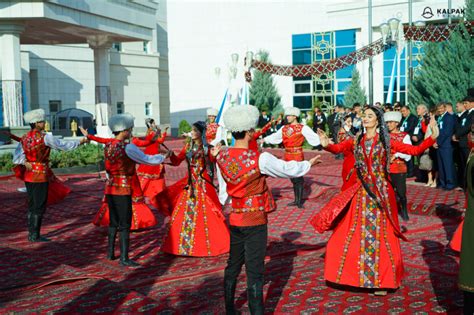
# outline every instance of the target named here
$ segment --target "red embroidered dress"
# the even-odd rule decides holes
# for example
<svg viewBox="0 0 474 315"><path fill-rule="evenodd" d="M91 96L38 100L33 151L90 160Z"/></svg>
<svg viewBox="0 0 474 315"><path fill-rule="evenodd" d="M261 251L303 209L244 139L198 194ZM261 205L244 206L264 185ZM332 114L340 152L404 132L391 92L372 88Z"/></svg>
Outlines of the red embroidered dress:
<svg viewBox="0 0 474 315"><path fill-rule="evenodd" d="M399 157L398 157L391 163L390 167L389 172L395 174L403 173L407 173L407 166L405 160ZM401 142L403 142L403 140L407 134L408 133L402 132L398 132L400 133L390 133L391 140ZM391 155L393 155L397 152L392 151Z"/></svg>
<svg viewBox="0 0 474 315"><path fill-rule="evenodd" d="M341 191L345 190L354 184L357 177L354 172L354 168L355 160L354 155L352 151L346 151L343 153L344 157L342 171L341 175L343 180L343 184L341 188ZM345 131L342 127L337 135L338 139L338 143L348 140L354 139L354 136Z"/></svg>
<svg viewBox="0 0 474 315"><path fill-rule="evenodd" d="M258 164L260 154L254 150L250 149L232 148L223 148L216 159L222 175L227 184L227 192L232 198L232 211L229 218L230 225L235 226L253 226L267 224L267 213L277 209L271 193L265 181L266 176L261 174Z"/></svg>
<svg viewBox="0 0 474 315"><path fill-rule="evenodd" d="M208 123L206 127L206 133L205 135L207 143L211 143L216 137L218 128L219 128L219 124L215 123Z"/></svg>
<svg viewBox="0 0 474 315"><path fill-rule="evenodd" d="M210 183L210 178L205 168L205 154L202 146L191 152L186 145L179 154L171 156L172 165L178 165L187 158L189 159L189 175L167 188L173 209L167 235L161 248L162 252L185 256L215 256L229 252L230 244L230 234L224 218L215 188Z"/></svg>
<svg viewBox="0 0 474 315"><path fill-rule="evenodd" d="M170 207L165 191L166 184L165 179L165 169L163 164L153 165L140 164L138 167L137 172L143 194L151 205L156 208L165 215L169 215ZM149 132L144 142L139 142L133 139L132 143L140 147L145 147L144 153L150 155L160 154L160 144L164 143L166 136L166 132L154 142L151 140L156 136L156 132Z"/></svg>
<svg viewBox="0 0 474 315"><path fill-rule="evenodd" d="M304 159L303 149L303 145L305 138L302 133L302 130L304 125L300 124L289 124L282 127L282 133L283 145L285 149L284 160L289 161L295 160L296 161L303 161Z"/></svg>
<svg viewBox="0 0 474 315"><path fill-rule="evenodd" d="M327 245L324 279L335 283L357 287L372 288L399 288L403 273L403 268L399 238L405 239L399 230L397 204L394 190L386 179L388 175L385 171L386 154L377 135L373 140L367 140L365 136L357 147L354 140L347 140L339 144L327 146L327 150L334 153L341 153L348 150L353 151L357 161L363 161L359 167L363 179L377 197L378 203L368 194L358 178L352 186L343 191L322 208L320 212L313 217L310 222L319 233L334 229ZM431 137L418 146L412 146L395 141L391 141L391 147L393 151L413 155L419 155L436 142Z"/></svg>
<svg viewBox="0 0 474 315"><path fill-rule="evenodd" d="M26 161L32 165L32 170L24 170L23 180L26 182L40 183L44 182L48 182L49 159L51 148L47 146L44 141L45 134L35 129L33 129L23 136L21 140L21 144L25 155Z"/></svg>

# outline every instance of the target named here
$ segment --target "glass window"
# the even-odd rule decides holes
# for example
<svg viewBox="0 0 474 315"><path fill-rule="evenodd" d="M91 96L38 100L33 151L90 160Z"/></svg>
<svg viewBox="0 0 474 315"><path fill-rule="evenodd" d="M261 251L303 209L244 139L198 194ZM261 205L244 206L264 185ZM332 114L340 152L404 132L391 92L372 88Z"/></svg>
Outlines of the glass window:
<svg viewBox="0 0 474 315"><path fill-rule="evenodd" d="M336 46L355 46L356 44L356 33L354 29L349 30L337 31L336 32L335 38L336 42Z"/></svg>
<svg viewBox="0 0 474 315"><path fill-rule="evenodd" d="M120 42L114 42L112 45L112 47L114 50L119 52L122 51L122 46Z"/></svg>
<svg viewBox="0 0 474 315"><path fill-rule="evenodd" d="M294 65L305 64L311 64L311 50L301 50L299 51L293 51L293 63Z"/></svg>
<svg viewBox="0 0 474 315"><path fill-rule="evenodd" d="M313 78L310 76L306 77L293 77L293 81L303 81L310 80Z"/></svg>
<svg viewBox="0 0 474 315"><path fill-rule="evenodd" d="M145 116L152 116L152 103L150 102L146 102L145 105Z"/></svg>
<svg viewBox="0 0 474 315"><path fill-rule="evenodd" d="M320 34L316 34L315 38L316 42L318 42L322 40L324 40L328 42L332 41L331 40L331 33L318 33Z"/></svg>
<svg viewBox="0 0 474 315"><path fill-rule="evenodd" d="M324 55L316 53L315 54L315 60L318 61L327 60L331 59L331 54L329 53L324 54Z"/></svg>
<svg viewBox="0 0 474 315"><path fill-rule="evenodd" d="M342 92L346 91L349 86L350 86L351 82L352 81L337 81L337 90L338 92Z"/></svg>
<svg viewBox="0 0 474 315"><path fill-rule="evenodd" d="M298 83L300 84L295 84L295 93L310 93L311 91L311 83Z"/></svg>
<svg viewBox="0 0 474 315"><path fill-rule="evenodd" d="M344 94L337 94L336 97L336 105L342 105L346 104L344 102Z"/></svg>
<svg viewBox="0 0 474 315"><path fill-rule="evenodd" d="M302 109L311 109L312 107L312 97L310 96L294 96L293 98L293 102L294 106L299 108Z"/></svg>
<svg viewBox="0 0 474 315"><path fill-rule="evenodd" d="M337 47L336 50L336 57L338 58L348 54L355 51L356 50L355 47L342 47L344 48Z"/></svg>
<svg viewBox="0 0 474 315"><path fill-rule="evenodd" d="M345 79L352 78L352 73L354 69L354 65L353 65L337 70L336 71L336 78L339 79Z"/></svg>
<svg viewBox="0 0 474 315"><path fill-rule="evenodd" d="M311 34L295 34L297 35L292 35L292 47L293 49L310 48L311 46Z"/></svg>
<svg viewBox="0 0 474 315"><path fill-rule="evenodd" d="M143 41L143 50L146 54L147 53L149 52L149 48L150 42L148 41Z"/></svg>
<svg viewBox="0 0 474 315"><path fill-rule="evenodd" d="M122 102L117 102L117 114L121 114L124 113L124 103Z"/></svg>

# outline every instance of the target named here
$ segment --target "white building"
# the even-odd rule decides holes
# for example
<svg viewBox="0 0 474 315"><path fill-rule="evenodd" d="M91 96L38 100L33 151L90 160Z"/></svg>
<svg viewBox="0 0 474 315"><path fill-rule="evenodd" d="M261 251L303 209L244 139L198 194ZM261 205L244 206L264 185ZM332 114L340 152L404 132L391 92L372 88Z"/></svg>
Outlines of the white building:
<svg viewBox="0 0 474 315"><path fill-rule="evenodd" d="M228 83L227 71L231 53L239 53L241 66L246 51L268 50L272 63L286 65L309 63L323 59L338 57L369 44L368 1L332 0L310 1L303 0L245 1L169 1L168 6L171 124L176 127L181 119L186 119L190 122L205 119L204 107L219 107ZM274 77L284 106L296 106L306 109L310 108L315 99L325 100L332 105L343 102L344 91L351 77L351 69L344 69L330 75L325 85L316 79L310 77L302 81L287 77ZM372 17L373 41L381 38L377 27L391 18L399 18L404 24L409 22L409 1L373 0ZM373 59L374 87L374 101L385 102L393 63L394 50L379 55ZM412 21L447 21L447 17L436 14L438 9L448 9L449 1L427 0L414 0L412 4ZM368 60L357 65L365 90L368 91ZM407 65L404 54L401 59L401 101L405 101L405 77ZM326 56L318 53L325 38L330 49ZM413 66L417 67L416 55L423 51L421 46L413 47ZM421 16L427 6L435 14L430 19ZM464 0L452 0L452 9L464 6ZM219 77L214 74L217 67L222 70ZM244 74L240 71L241 81Z"/></svg>
<svg viewBox="0 0 474 315"><path fill-rule="evenodd" d="M52 128L64 130L69 129L70 120L62 120L55 118L56 113L69 109L78 108L95 116L100 112L104 121L113 113L130 112L136 117L136 126L143 127L145 117L152 117L162 124L169 123L169 111L166 10L166 3L159 5L158 1L148 0L88 0L74 1L45 0L41 1L0 1L0 36L2 95L1 100L3 109L0 118L0 126L17 126L21 120L21 112L37 108L44 108L49 116Z"/></svg>

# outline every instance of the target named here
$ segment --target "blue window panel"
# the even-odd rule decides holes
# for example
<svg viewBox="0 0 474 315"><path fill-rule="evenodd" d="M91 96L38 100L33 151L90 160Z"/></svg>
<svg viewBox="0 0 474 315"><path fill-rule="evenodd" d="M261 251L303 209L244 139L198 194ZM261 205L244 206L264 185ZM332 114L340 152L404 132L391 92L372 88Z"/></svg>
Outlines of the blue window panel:
<svg viewBox="0 0 474 315"><path fill-rule="evenodd" d="M311 83L309 82L310 83L305 83L295 84L294 91L295 94L302 93L310 93L311 91Z"/></svg>
<svg viewBox="0 0 474 315"><path fill-rule="evenodd" d="M311 64L311 50L302 50L300 51L293 51L293 63L294 65L307 64Z"/></svg>
<svg viewBox="0 0 474 315"><path fill-rule="evenodd" d="M385 60L384 63L384 72L383 70L384 77L390 77L392 73L392 69L394 61L392 60ZM405 60L401 60L400 67L400 73L401 75L405 75L405 66L406 62ZM394 73L396 76L397 66L398 65L395 65L395 69Z"/></svg>
<svg viewBox="0 0 474 315"><path fill-rule="evenodd" d="M401 76L400 79L400 90L403 91L406 89L406 76ZM384 90L386 93L389 89L390 83L390 77L385 77L384 80ZM393 81L393 86L394 92L396 91L397 87L397 78L395 77Z"/></svg>
<svg viewBox="0 0 474 315"><path fill-rule="evenodd" d="M395 59L396 52L396 48L394 47L391 48L384 51L384 60L391 60ZM406 58L405 55L407 49L404 49L401 55L401 59L404 60Z"/></svg>
<svg viewBox="0 0 474 315"><path fill-rule="evenodd" d="M343 94L337 94L336 97L336 105L343 105L345 104L344 100L344 96L346 95Z"/></svg>
<svg viewBox="0 0 474 315"><path fill-rule="evenodd" d="M297 35L292 35L292 48L295 49L307 48L311 48L311 34L295 34Z"/></svg>
<svg viewBox="0 0 474 315"><path fill-rule="evenodd" d="M337 90L338 92L342 92L346 91L349 86L350 86L351 82L352 81L338 81L337 84Z"/></svg>
<svg viewBox="0 0 474 315"><path fill-rule="evenodd" d="M316 42L318 42L322 40L324 40L328 42L332 41L331 40L331 37L329 33L324 35L320 34L316 34L316 37L315 35Z"/></svg>
<svg viewBox="0 0 474 315"><path fill-rule="evenodd" d="M306 80L310 80L313 78L310 76L306 77L293 77L293 81L301 81Z"/></svg>
<svg viewBox="0 0 474 315"><path fill-rule="evenodd" d="M28 110L28 101L26 93L26 88L25 81L22 81L22 91L23 107L23 113L27 112Z"/></svg>
<svg viewBox="0 0 474 315"><path fill-rule="evenodd" d="M356 33L355 29L350 29L352 30L348 30L336 31L336 46L355 46L356 44Z"/></svg>
<svg viewBox="0 0 474 315"><path fill-rule="evenodd" d="M336 57L338 58L340 57L348 54L355 51L356 50L355 47L342 47L344 48L337 47L336 50Z"/></svg>
<svg viewBox="0 0 474 315"><path fill-rule="evenodd" d="M352 78L352 73L354 69L354 65L350 65L352 66L349 66L339 70L336 70L336 78L339 79L345 79Z"/></svg>
<svg viewBox="0 0 474 315"><path fill-rule="evenodd" d="M311 109L312 107L312 96L295 96L294 95L293 100L294 107L297 107L301 109Z"/></svg>
<svg viewBox="0 0 474 315"><path fill-rule="evenodd" d="M329 53L327 53L323 55L321 54L315 54L315 59L316 61L327 60L331 59L331 54Z"/></svg>

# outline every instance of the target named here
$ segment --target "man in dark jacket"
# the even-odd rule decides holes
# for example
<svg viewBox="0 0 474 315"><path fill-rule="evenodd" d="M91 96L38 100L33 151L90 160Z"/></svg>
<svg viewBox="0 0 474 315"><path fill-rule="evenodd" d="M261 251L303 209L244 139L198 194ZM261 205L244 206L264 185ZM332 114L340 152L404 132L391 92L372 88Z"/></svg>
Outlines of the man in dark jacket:
<svg viewBox="0 0 474 315"><path fill-rule="evenodd" d="M438 123L440 131L439 137L437 139L437 144L438 149L437 153L439 173L439 187L445 190L451 190L456 187L453 154L452 139L456 122L455 117L447 112L445 103L440 103L437 107L439 117L438 118Z"/></svg>
<svg viewBox="0 0 474 315"><path fill-rule="evenodd" d="M459 186L465 189L465 168L469 154L468 141L468 135L471 130L471 126L474 121L474 96L467 96L462 102L459 106L459 111L463 110L458 118L456 129L453 137L453 141L458 141L458 162L459 160L458 178Z"/></svg>

